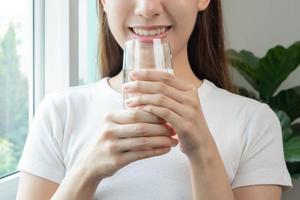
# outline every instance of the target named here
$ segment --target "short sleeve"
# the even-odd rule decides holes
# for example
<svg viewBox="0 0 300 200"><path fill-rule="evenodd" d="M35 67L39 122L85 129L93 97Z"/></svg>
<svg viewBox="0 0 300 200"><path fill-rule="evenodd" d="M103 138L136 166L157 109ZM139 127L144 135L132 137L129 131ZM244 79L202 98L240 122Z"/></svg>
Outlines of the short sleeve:
<svg viewBox="0 0 300 200"><path fill-rule="evenodd" d="M29 133L27 137L23 153L18 166L18 170L27 172L34 175L44 178L57 183L60 183L65 175L65 168L62 151L62 142L63 128L60 116L58 111L50 95L44 98L44 99L39 106L33 120L31 124Z"/></svg>
<svg viewBox="0 0 300 200"><path fill-rule="evenodd" d="M292 186L291 178L287 169L284 158L281 125L275 113L265 104L261 104L249 121L246 129L243 134L243 149L238 169L232 184L232 188L250 185L259 185L263 184L280 185L284 187L284 190L291 188Z"/></svg>

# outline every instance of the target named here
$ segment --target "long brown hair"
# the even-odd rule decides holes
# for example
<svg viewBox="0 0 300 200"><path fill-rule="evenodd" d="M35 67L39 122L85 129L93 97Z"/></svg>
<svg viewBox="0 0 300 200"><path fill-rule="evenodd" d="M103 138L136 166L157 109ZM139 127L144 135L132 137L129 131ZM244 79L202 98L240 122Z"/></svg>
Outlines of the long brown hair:
<svg viewBox="0 0 300 200"><path fill-rule="evenodd" d="M219 87L232 91L233 91L228 69L226 62L224 42L224 38L223 21L221 0L211 0L207 9L198 13L194 29L188 43L188 56L191 67L195 75L200 79L206 79L211 81ZM102 77L111 77L117 75L122 69L122 65L123 51L114 38L108 26L107 17L100 0L97 1L99 24L98 59L99 66L101 67L101 73Z"/></svg>

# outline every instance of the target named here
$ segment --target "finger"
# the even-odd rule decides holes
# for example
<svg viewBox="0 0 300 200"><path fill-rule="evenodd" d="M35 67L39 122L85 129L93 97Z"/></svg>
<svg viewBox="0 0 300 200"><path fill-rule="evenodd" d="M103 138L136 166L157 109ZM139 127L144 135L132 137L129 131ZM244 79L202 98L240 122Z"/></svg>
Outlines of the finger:
<svg viewBox="0 0 300 200"><path fill-rule="evenodd" d="M148 112L142 111L143 110L131 109L125 109L127 110L122 110L114 112L113 112L108 115L106 120L115 122L116 123L121 124L140 123L153 123L151 124L160 123L165 123L165 121L157 116L154 115Z"/></svg>
<svg viewBox="0 0 300 200"><path fill-rule="evenodd" d="M120 152L130 151L150 149L155 148L159 148L175 146L179 143L178 142L176 139L164 136L156 136L152 137L140 137L132 138L120 139L116 145L116 150Z"/></svg>
<svg viewBox="0 0 300 200"><path fill-rule="evenodd" d="M186 115L186 111L185 107L181 104L168 97L161 94L144 94L142 95L130 98L126 100L126 105L129 107L133 108L145 105L153 105L166 108L180 116L183 117Z"/></svg>
<svg viewBox="0 0 300 200"><path fill-rule="evenodd" d="M159 156L167 153L172 149L169 147L164 147L166 148L161 148L145 150L134 151L130 151L123 153L122 157L126 162L128 164L135 161L144 159L156 156Z"/></svg>
<svg viewBox="0 0 300 200"><path fill-rule="evenodd" d="M155 81L159 81L164 83L179 90L186 91L190 90L192 89L190 85L189 85L185 82L177 78L175 78L175 76L169 73L163 71L157 70L150 70L141 69L137 70L133 70L131 73L131 77L135 80Z"/></svg>
<svg viewBox="0 0 300 200"><path fill-rule="evenodd" d="M157 136L172 136L174 135L174 131L171 127L166 124L155 124L141 123L138 123L134 124L124 124L120 125L116 124L113 131L116 137L121 138L138 137Z"/></svg>
<svg viewBox="0 0 300 200"><path fill-rule="evenodd" d="M132 81L127 83L123 85L123 89L128 93L132 93L132 92L136 93L159 94L163 94L167 96L180 103L187 104L191 103L190 102L189 98L187 98L186 92L181 91L174 88L161 82L139 81L141 80L137 81Z"/></svg>
<svg viewBox="0 0 300 200"><path fill-rule="evenodd" d="M166 122L170 123L171 126L176 130L181 130L180 125L181 127L181 122L185 120L184 119L178 115L167 108L157 106L153 105L144 105L146 106L141 106L139 109L143 110L158 116L161 118L163 118Z"/></svg>

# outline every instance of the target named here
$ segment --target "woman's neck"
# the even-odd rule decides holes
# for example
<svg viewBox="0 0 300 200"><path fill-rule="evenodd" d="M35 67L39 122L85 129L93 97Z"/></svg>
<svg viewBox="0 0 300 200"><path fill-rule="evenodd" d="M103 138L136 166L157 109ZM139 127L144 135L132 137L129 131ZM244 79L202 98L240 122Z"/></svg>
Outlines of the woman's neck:
<svg viewBox="0 0 300 200"><path fill-rule="evenodd" d="M185 50L175 56L174 55L173 63L174 75L178 78L187 82L195 86L195 87L199 87L200 86L202 82L193 72L188 59L187 50Z"/></svg>

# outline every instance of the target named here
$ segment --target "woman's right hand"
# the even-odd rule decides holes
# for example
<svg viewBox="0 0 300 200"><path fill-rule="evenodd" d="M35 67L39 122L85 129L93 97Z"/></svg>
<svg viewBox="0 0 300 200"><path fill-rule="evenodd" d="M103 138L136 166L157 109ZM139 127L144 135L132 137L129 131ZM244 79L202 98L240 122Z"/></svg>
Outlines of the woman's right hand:
<svg viewBox="0 0 300 200"><path fill-rule="evenodd" d="M97 140L89 149L79 164L90 176L90 178L101 180L104 178L111 176L117 171L123 167L135 161L168 153L172 147L176 146L178 143L177 139L171 138L175 134L173 129L163 120L150 113L136 109L128 109L126 110L122 110L108 114L105 118L104 126Z"/></svg>

